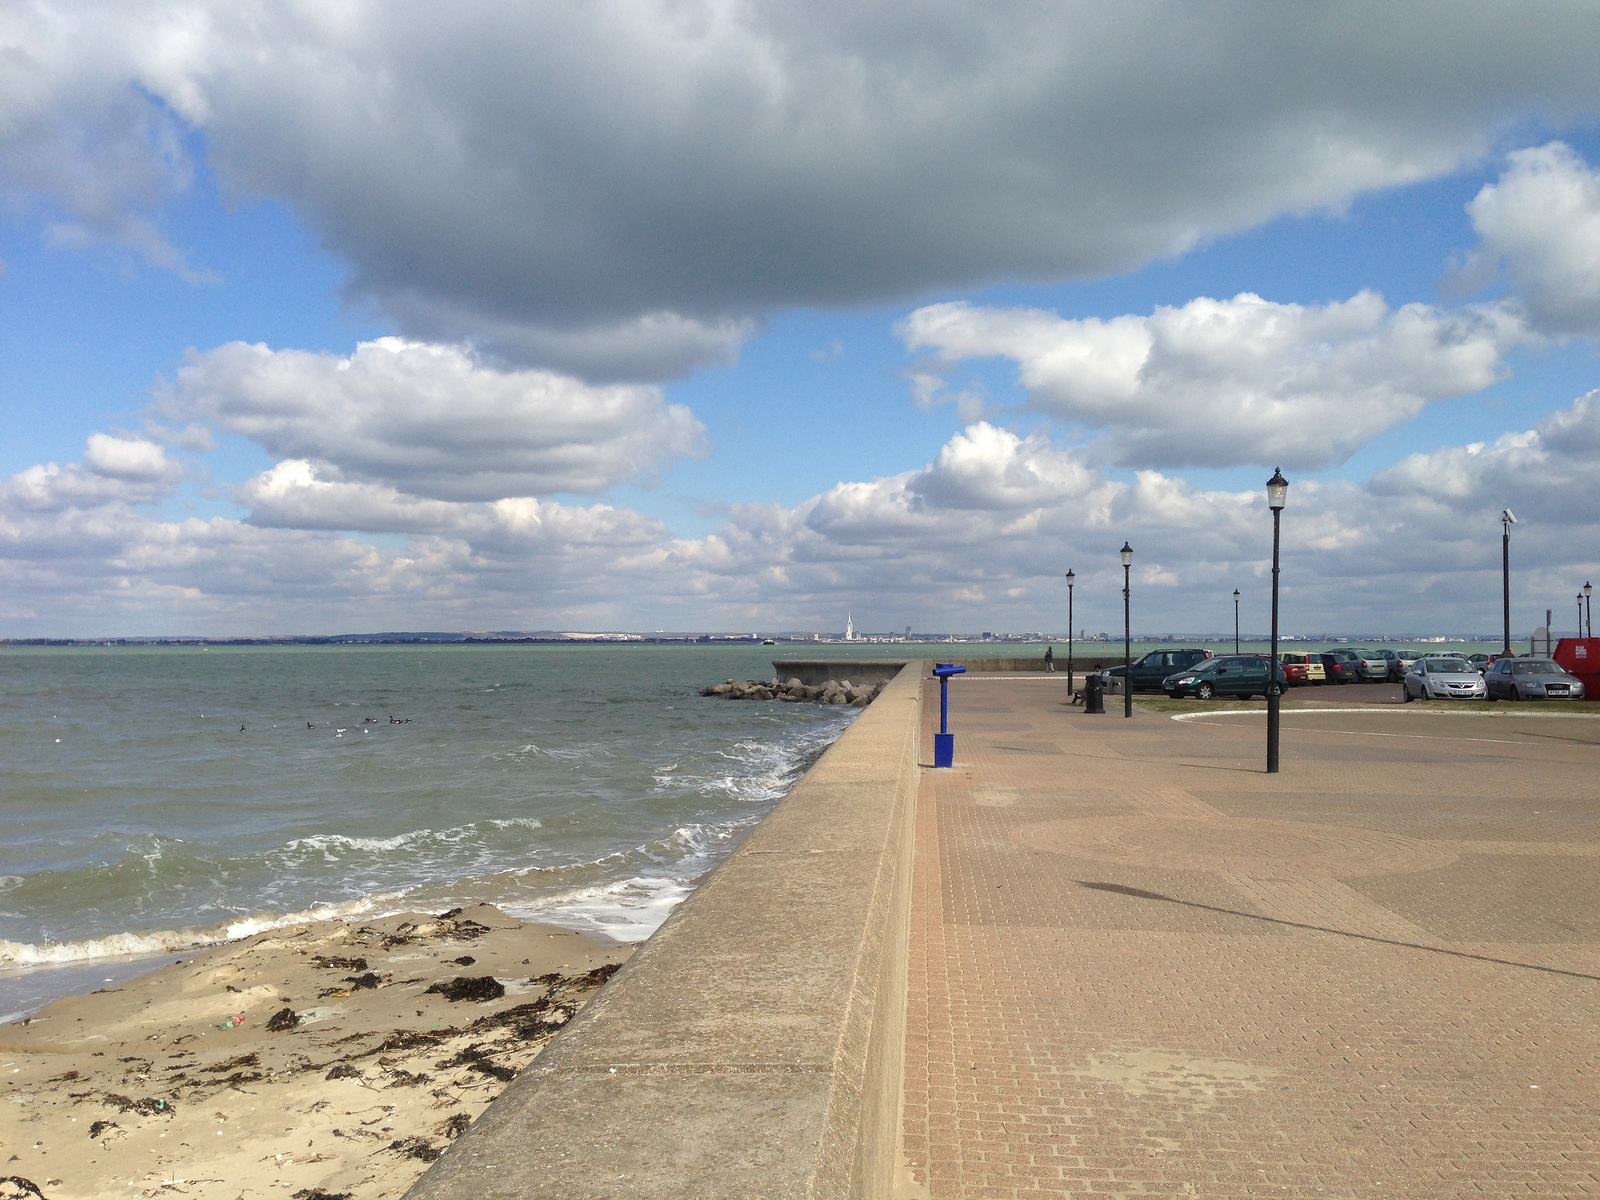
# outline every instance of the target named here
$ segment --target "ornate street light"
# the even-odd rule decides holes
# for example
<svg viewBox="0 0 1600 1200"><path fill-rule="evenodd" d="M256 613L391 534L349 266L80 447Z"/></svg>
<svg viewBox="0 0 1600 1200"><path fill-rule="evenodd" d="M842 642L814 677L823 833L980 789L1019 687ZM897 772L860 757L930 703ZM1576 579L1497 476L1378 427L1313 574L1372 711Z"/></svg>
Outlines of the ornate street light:
<svg viewBox="0 0 1600 1200"><path fill-rule="evenodd" d="M1517 523L1517 519L1508 507L1502 511L1503 535L1503 614L1504 630L1503 653L1506 657L1511 655L1509 577L1509 532L1511 525Z"/></svg>
<svg viewBox="0 0 1600 1200"><path fill-rule="evenodd" d="M1240 591L1236 588L1233 592L1233 597L1235 605L1235 645L1236 655L1240 653L1239 614Z"/></svg>
<svg viewBox="0 0 1600 1200"><path fill-rule="evenodd" d="M1277 678L1278 666L1279 614L1279 573L1281 512L1286 503L1288 481L1281 475L1281 469L1275 468L1274 475L1266 483L1268 503L1272 510L1274 526L1273 546L1271 614L1271 644L1268 668L1267 699L1267 773L1279 772L1279 724L1281 697Z"/></svg>
<svg viewBox="0 0 1600 1200"><path fill-rule="evenodd" d="M1133 714L1132 699L1133 695L1131 669L1130 575L1133 552L1127 540L1119 553L1125 573L1125 583L1123 591L1125 614L1125 652L1124 673L1125 717L1130 719Z"/></svg>
<svg viewBox="0 0 1600 1200"><path fill-rule="evenodd" d="M1586 582L1583 588L1583 594L1587 616L1587 631L1586 636L1593 637L1592 626L1592 595L1593 589L1590 583Z"/></svg>
<svg viewBox="0 0 1600 1200"><path fill-rule="evenodd" d="M1075 582L1075 574L1070 567L1064 576L1069 590L1069 629L1068 674L1069 699L1074 693L1073 668L1073 590Z"/></svg>

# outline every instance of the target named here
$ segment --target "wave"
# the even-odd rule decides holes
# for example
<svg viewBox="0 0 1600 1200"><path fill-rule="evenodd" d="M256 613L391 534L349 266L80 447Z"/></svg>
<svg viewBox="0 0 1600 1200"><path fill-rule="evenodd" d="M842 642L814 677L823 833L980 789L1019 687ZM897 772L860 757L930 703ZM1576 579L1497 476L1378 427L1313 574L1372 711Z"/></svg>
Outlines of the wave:
<svg viewBox="0 0 1600 1200"><path fill-rule="evenodd" d="M24 877L0 876L0 894L43 887L32 899L103 913L143 911L164 928L53 940L0 940L0 968L17 969L191 951L310 921L368 919L416 908L433 911L486 900L521 918L599 932L621 941L639 941L647 937L857 715L853 710L816 723L775 728L775 737L656 745L661 765L636 776L623 824L595 825L625 810L590 809L582 818L488 817L444 829L420 828L382 837L330 832L296 838L244 855L206 855L200 846L157 836L125 848L126 859L94 865L90 879L78 869ZM552 753L524 744L513 755L614 757L611 748L591 742ZM616 785L602 778L574 796L617 795ZM98 902L86 906L84 884L90 884Z"/></svg>
<svg viewBox="0 0 1600 1200"><path fill-rule="evenodd" d="M69 942L22 943L0 939L0 966L16 968L57 965L100 959L150 956L165 953L200 949L246 938L277 929L315 922L378 916L401 910L393 907L406 893L366 896L338 904L318 905L298 912L242 917L208 929L165 930L138 933L124 932Z"/></svg>

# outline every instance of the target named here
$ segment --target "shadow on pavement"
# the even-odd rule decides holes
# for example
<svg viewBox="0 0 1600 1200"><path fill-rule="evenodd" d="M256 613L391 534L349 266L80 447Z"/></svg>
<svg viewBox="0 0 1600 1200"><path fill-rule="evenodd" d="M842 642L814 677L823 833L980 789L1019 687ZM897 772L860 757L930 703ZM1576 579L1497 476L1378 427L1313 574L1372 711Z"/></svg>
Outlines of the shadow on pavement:
<svg viewBox="0 0 1600 1200"><path fill-rule="evenodd" d="M1600 976L1557 968L1502 959L1445 948L1401 941L1297 922L1186 900L1115 883L1078 880L1079 887L1122 895L1138 899L1158 901L1295 928L1332 934L1339 936L1466 959L1600 982Z"/></svg>

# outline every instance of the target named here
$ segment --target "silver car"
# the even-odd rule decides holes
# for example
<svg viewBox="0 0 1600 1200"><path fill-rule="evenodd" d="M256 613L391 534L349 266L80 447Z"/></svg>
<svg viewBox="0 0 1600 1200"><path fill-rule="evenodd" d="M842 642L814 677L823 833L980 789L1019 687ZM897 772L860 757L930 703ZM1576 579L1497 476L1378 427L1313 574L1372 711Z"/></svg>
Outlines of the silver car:
<svg viewBox="0 0 1600 1200"><path fill-rule="evenodd" d="M1358 660L1357 666L1363 679L1371 680L1387 680L1391 672L1391 662L1382 652L1365 649L1359 649L1354 652Z"/></svg>
<svg viewBox="0 0 1600 1200"><path fill-rule="evenodd" d="M1421 657L1404 676L1404 700L1423 699L1483 699L1488 696L1484 679L1463 657L1452 655Z"/></svg>
<svg viewBox="0 0 1600 1200"><path fill-rule="evenodd" d="M1502 658L1488 668L1484 676L1489 698L1513 700L1536 699L1584 699L1585 693L1584 684L1551 659L1531 658Z"/></svg>

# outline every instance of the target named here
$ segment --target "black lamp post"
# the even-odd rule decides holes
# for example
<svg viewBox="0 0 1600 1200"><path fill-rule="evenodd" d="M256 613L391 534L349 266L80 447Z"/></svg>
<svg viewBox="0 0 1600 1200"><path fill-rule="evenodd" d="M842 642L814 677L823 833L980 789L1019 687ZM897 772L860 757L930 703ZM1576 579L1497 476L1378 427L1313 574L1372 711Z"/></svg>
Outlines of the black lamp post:
<svg viewBox="0 0 1600 1200"><path fill-rule="evenodd" d="M1271 646L1268 667L1267 702L1267 773L1279 773L1280 719L1281 696L1277 678L1278 666L1279 614L1279 572L1281 512L1286 503L1288 481L1281 475L1281 469L1275 469L1274 475L1266 483L1269 506L1272 510L1274 523L1271 609Z"/></svg>
<svg viewBox="0 0 1600 1200"><path fill-rule="evenodd" d="M1075 581L1075 574L1070 567L1064 576L1069 590L1069 621L1068 676L1069 698L1074 694L1073 665L1073 592Z"/></svg>
<svg viewBox="0 0 1600 1200"><path fill-rule="evenodd" d="M1233 597L1235 605L1235 645L1236 655L1240 653L1239 614L1240 591L1236 588L1233 592Z"/></svg>
<svg viewBox="0 0 1600 1200"><path fill-rule="evenodd" d="M1583 594L1587 616L1586 624L1587 628L1587 632L1584 636L1592 637L1592 595L1593 589L1590 583L1586 582L1583 589Z"/></svg>
<svg viewBox="0 0 1600 1200"><path fill-rule="evenodd" d="M1584 636L1584 598L1581 590L1577 595L1576 599L1578 614L1577 634L1580 638Z"/></svg>
<svg viewBox="0 0 1600 1200"><path fill-rule="evenodd" d="M1511 509L1507 508L1502 511L1503 535L1503 619L1504 625L1503 654L1509 657L1511 653L1509 578L1509 527L1517 521Z"/></svg>
<svg viewBox="0 0 1600 1200"><path fill-rule="evenodd" d="M1131 718L1133 711L1132 699L1131 654L1130 587L1130 573L1133 552L1127 540L1121 549L1120 554L1125 573L1125 583L1123 591L1125 614L1125 651L1124 672L1125 718Z"/></svg>

